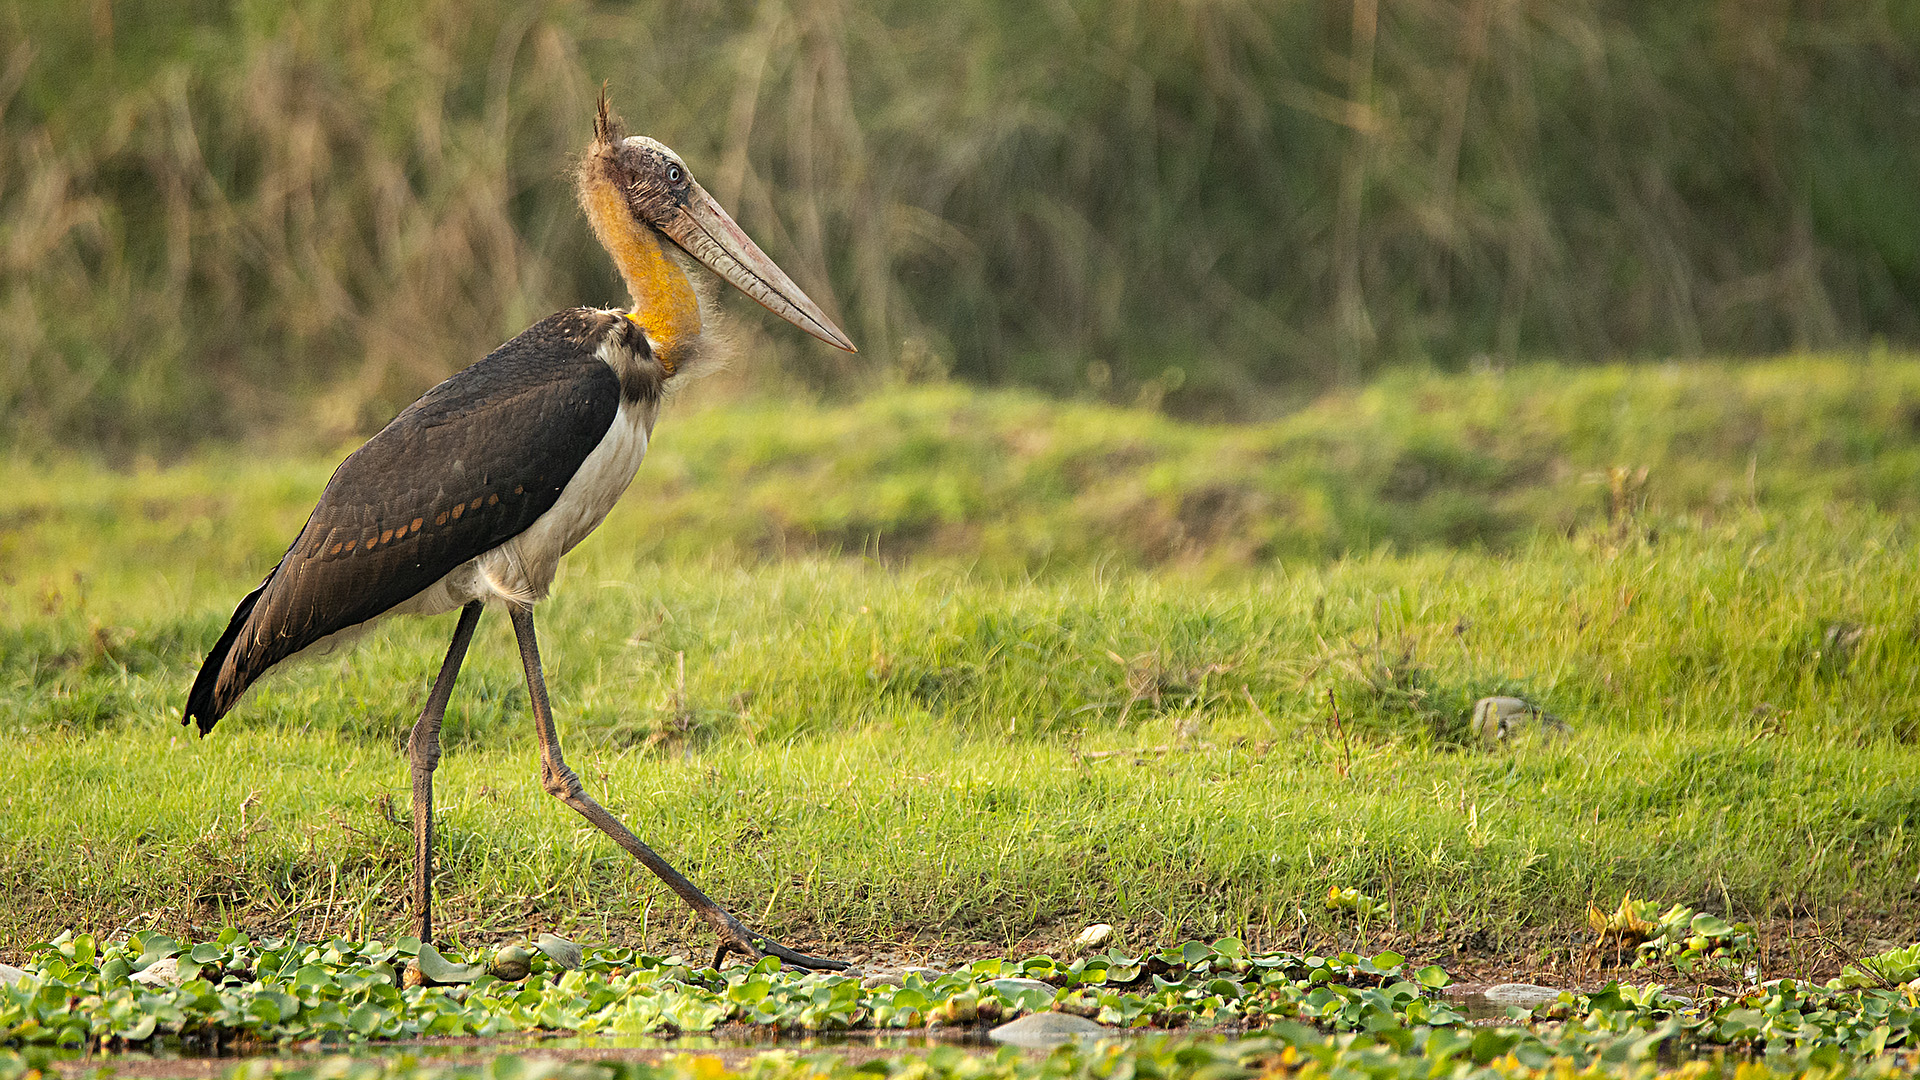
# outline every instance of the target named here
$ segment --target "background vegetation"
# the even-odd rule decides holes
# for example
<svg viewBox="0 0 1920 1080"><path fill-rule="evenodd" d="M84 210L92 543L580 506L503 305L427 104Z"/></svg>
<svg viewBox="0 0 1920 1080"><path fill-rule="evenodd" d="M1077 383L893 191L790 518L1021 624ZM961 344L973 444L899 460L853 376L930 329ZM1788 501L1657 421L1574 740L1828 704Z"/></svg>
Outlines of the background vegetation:
<svg viewBox="0 0 1920 1080"><path fill-rule="evenodd" d="M210 3L7 0L0 7L0 437L16 445L154 449L273 431L318 446L376 426L419 391L558 305L618 300L616 282L573 209L565 175L603 78L631 122L679 147L718 196L846 325L864 352L844 359L794 340L751 341L754 366L826 388L941 372L1207 416L1249 416L1397 362L1713 355L1920 338L1920 7L1896 0L1844 4L1483 0L1081 0L642 2Z"/></svg>

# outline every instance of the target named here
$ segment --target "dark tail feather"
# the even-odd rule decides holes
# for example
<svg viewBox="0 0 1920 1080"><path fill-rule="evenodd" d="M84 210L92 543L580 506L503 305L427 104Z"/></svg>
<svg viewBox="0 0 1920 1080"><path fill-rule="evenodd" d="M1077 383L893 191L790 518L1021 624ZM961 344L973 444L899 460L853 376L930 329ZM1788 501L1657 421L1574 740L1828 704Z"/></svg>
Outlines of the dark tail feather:
<svg viewBox="0 0 1920 1080"><path fill-rule="evenodd" d="M237 638L273 575L269 574L266 580L242 600L236 609L228 626L204 662L189 693L181 724L196 720L200 734L204 736L233 705L250 684L249 678L222 695L216 692L220 673Z"/></svg>

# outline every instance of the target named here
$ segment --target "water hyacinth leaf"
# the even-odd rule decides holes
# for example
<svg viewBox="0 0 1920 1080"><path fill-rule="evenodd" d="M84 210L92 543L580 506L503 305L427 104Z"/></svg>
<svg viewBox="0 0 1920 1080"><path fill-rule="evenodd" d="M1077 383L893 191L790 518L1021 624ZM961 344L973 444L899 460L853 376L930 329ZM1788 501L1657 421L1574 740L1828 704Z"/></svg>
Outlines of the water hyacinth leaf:
<svg viewBox="0 0 1920 1080"><path fill-rule="evenodd" d="M1043 1009L1052 1004L1056 996L1055 992L1050 986L1046 988L1031 986L1015 980L999 979L989 984L998 996L1014 1008L1021 1011L1035 1011Z"/></svg>
<svg viewBox="0 0 1920 1080"><path fill-rule="evenodd" d="M1513 1029L1484 1028L1476 1032L1469 1047L1469 1053L1476 1065L1485 1066L1508 1053L1519 1040L1521 1033Z"/></svg>
<svg viewBox="0 0 1920 1080"><path fill-rule="evenodd" d="M135 971L142 971L161 960L178 954L182 949L173 938L157 933L148 933L135 936L131 943L141 951L132 965ZM90 941L88 951L91 955Z"/></svg>
<svg viewBox="0 0 1920 1080"><path fill-rule="evenodd" d="M1473 1040L1471 1034L1447 1027L1434 1027L1427 1030L1424 1035L1423 1054L1430 1061L1443 1061L1468 1048Z"/></svg>
<svg viewBox="0 0 1920 1080"><path fill-rule="evenodd" d="M1224 937L1215 941L1212 945L1212 949L1222 957L1229 960L1247 959L1247 953L1245 945L1240 939L1233 937Z"/></svg>
<svg viewBox="0 0 1920 1080"><path fill-rule="evenodd" d="M1238 982L1224 978L1215 978L1206 984L1207 992L1229 1000L1236 1000L1243 995L1244 989Z"/></svg>
<svg viewBox="0 0 1920 1080"><path fill-rule="evenodd" d="M120 1037L131 1042L144 1041L152 1036L159 1018L151 1012L142 1016L130 1026L115 1033Z"/></svg>
<svg viewBox="0 0 1920 1080"><path fill-rule="evenodd" d="M416 961L423 976L431 982L446 985L471 983L487 972L483 964L457 964L445 959L433 945L422 942L418 947Z"/></svg>
<svg viewBox="0 0 1920 1080"><path fill-rule="evenodd" d="M1693 933L1710 937L1721 937L1733 933L1734 928L1724 920L1714 915L1703 912L1694 916L1689 924Z"/></svg>
<svg viewBox="0 0 1920 1080"><path fill-rule="evenodd" d="M550 933L542 933L534 942L535 947L563 969L572 970L580 968L583 963L583 952L580 946L571 941ZM770 958L777 964L777 958Z"/></svg>
<svg viewBox="0 0 1920 1080"><path fill-rule="evenodd" d="M262 991L251 998L246 1007L246 1011L263 1024L274 1024L289 1016L299 1008L297 1001L289 996L275 991Z"/></svg>
<svg viewBox="0 0 1920 1080"><path fill-rule="evenodd" d="M324 965L317 963L299 968L290 983L297 989L304 988L316 988L330 985L335 982L335 975Z"/></svg>

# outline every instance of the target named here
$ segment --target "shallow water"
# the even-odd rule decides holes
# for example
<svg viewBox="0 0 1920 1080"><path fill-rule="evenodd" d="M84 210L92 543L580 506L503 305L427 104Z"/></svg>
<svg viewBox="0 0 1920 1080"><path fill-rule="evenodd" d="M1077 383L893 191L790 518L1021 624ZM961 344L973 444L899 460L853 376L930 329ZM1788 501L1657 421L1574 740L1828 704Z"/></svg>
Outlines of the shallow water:
<svg viewBox="0 0 1920 1080"><path fill-rule="evenodd" d="M1477 1024L1493 1021L1508 1021L1508 1015L1506 1011L1507 1006L1494 1002L1481 993L1473 992L1456 996L1448 994L1446 1001L1466 1015L1470 1022Z"/></svg>
<svg viewBox="0 0 1920 1080"><path fill-rule="evenodd" d="M943 1046L997 1048L982 1030L861 1031L830 1033L785 1033L770 1028L734 1026L707 1033L672 1036L623 1036L601 1035L543 1036L531 1034L368 1043L312 1040L287 1046L203 1054L191 1050L103 1054L57 1053L52 1065L66 1076L83 1076L108 1067L116 1077L180 1080L220 1076L243 1061L266 1059L296 1067L343 1055L367 1061L404 1056L450 1064L484 1061L505 1053L581 1060L614 1059L652 1060L682 1053L709 1053L733 1066L754 1055L776 1050L806 1053L831 1052L856 1061L920 1052Z"/></svg>

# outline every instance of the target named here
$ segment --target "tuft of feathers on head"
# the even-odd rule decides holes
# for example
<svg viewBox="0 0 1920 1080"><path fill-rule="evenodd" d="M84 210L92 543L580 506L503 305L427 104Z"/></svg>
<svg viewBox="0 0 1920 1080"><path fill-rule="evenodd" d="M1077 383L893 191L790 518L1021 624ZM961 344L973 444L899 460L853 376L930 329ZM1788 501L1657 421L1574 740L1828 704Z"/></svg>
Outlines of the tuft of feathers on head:
<svg viewBox="0 0 1920 1080"><path fill-rule="evenodd" d="M625 124L609 103L607 84L603 83L599 93L594 124L594 138L579 159L576 171L576 189L590 180L612 156L626 135Z"/></svg>
<svg viewBox="0 0 1920 1080"><path fill-rule="evenodd" d="M611 146L619 142L625 135L625 127L623 121L612 110L608 96L608 85L604 80L598 98L595 126L595 140L598 145Z"/></svg>

